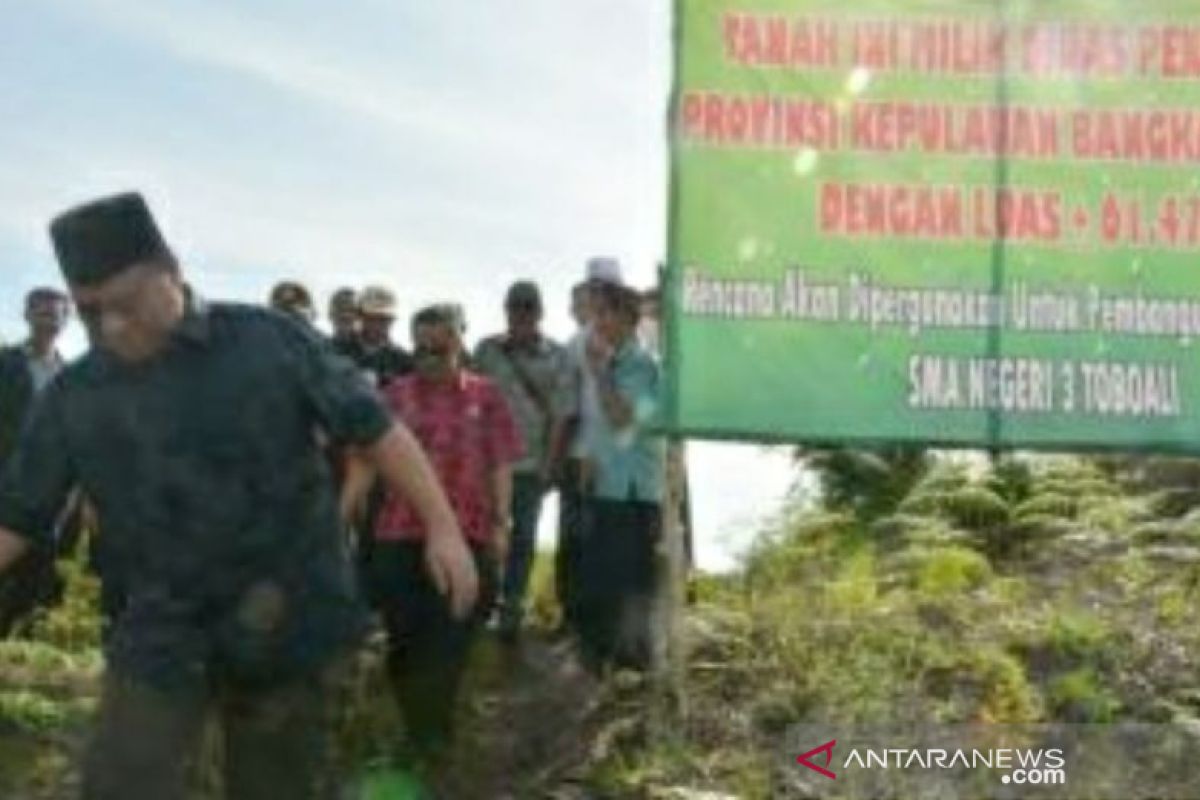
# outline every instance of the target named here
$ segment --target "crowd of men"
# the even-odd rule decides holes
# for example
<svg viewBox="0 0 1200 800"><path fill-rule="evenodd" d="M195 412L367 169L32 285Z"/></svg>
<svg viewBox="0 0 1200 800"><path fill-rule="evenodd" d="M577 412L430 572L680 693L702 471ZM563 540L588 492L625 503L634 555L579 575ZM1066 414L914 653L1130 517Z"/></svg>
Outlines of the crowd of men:
<svg viewBox="0 0 1200 800"><path fill-rule="evenodd" d="M491 617L503 642L519 647L543 499L556 490L560 511L555 584L566 630L577 638L582 661L592 670L648 667L653 649L651 616L664 484L664 446L647 428L657 409L660 379L653 320L641 325L656 296L627 287L614 258L591 259L570 300L577 331L561 344L543 331L544 300L536 283L519 280L503 296L507 327L467 348L465 310L455 302L428 304L409 319L410 351L396 341L397 298L383 286L338 290L328 301L329 337L316 330L316 305L304 285L286 281L273 288L266 308L204 301L191 287L139 194L98 199L56 217L49 232L70 293L35 289L26 301L29 340L0 354L0 634L54 596L53 559L72 545L81 507L94 522L93 557L105 594L107 675L84 784L87 798L182 797L184 764L206 714L217 709L225 727L227 793L232 797L323 797L324 725L334 675L370 628L369 603L387 636L389 672L410 740L421 759L438 760L452 740L455 698L472 642ZM66 365L54 345L74 301L92 345L83 357Z"/></svg>

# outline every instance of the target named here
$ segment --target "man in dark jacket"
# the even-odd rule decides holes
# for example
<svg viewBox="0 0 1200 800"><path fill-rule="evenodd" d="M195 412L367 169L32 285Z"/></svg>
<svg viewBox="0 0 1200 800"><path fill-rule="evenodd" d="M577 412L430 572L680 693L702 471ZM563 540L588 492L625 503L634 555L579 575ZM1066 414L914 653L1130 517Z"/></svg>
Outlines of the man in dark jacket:
<svg viewBox="0 0 1200 800"><path fill-rule="evenodd" d="M205 304L183 281L181 269L140 195L125 193L67 211L50 225L52 242L92 347L85 356L66 367L37 405L0 484L0 572L44 535L71 486L79 485L95 505L101 530L102 581L118 580L126 602L105 645L107 669L92 746L83 772L85 800L178 800L186 796L185 765L210 711L217 711L224 728L226 792L233 798L322 798L334 795L328 782L326 726L337 665L361 640L368 621L345 553L333 483L317 435L358 452L426 521L424 565L453 612L464 616L476 602L477 575L461 531L423 451L406 428L393 422L374 390L309 327L276 312L232 304Z"/></svg>
<svg viewBox="0 0 1200 800"><path fill-rule="evenodd" d="M7 459L15 446L17 436L35 397L45 388L62 367L63 361L56 344L68 318L68 299L63 292L51 288L41 287L28 292L25 303L25 319L29 328L29 336L22 344L0 349L0 463Z"/></svg>
<svg viewBox="0 0 1200 800"><path fill-rule="evenodd" d="M0 467L8 459L15 447L19 433L36 399L61 369L64 362L55 344L68 319L68 299L64 293L53 288L39 287L26 294L25 317L30 334L24 343L0 350ZM61 594L61 583L55 571L54 554L65 545L54 536L55 545L30 549L15 567L0 580L0 637L8 636L38 609L54 602Z"/></svg>

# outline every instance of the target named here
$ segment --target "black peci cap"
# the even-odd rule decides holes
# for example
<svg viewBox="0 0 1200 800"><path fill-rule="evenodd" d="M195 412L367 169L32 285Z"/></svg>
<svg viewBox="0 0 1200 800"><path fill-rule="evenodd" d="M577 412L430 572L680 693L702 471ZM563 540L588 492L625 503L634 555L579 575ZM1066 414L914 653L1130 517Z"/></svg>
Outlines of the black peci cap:
<svg viewBox="0 0 1200 800"><path fill-rule="evenodd" d="M57 216L50 224L50 236L62 273L68 282L83 285L99 283L139 262L162 258L173 260L174 256L164 239L144 199L140 194L131 192L98 199L71 209Z"/></svg>

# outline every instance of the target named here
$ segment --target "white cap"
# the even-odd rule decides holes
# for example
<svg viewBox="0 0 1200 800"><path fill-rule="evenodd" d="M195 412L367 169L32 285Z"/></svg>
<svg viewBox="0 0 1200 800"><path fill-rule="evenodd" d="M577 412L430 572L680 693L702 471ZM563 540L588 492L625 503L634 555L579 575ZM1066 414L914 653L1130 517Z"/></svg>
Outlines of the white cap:
<svg viewBox="0 0 1200 800"><path fill-rule="evenodd" d="M620 263L616 258L607 256L597 256L589 259L586 264L586 281L597 281L623 285L622 271Z"/></svg>

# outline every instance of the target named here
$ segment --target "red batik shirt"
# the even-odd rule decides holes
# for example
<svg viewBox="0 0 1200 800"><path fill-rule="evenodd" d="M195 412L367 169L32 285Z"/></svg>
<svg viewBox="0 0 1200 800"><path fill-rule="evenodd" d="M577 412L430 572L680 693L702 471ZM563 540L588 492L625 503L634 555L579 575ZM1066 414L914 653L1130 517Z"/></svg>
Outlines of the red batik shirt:
<svg viewBox="0 0 1200 800"><path fill-rule="evenodd" d="M417 374L396 379L384 389L384 395L391 412L410 429L428 455L464 534L471 542L488 543L493 537L495 514L491 476L496 467L514 463L524 455L521 436L501 390L489 379L462 369L451 381L434 381ZM410 504L390 491L376 524L376 537L382 541L424 539L425 531L422 520Z"/></svg>

